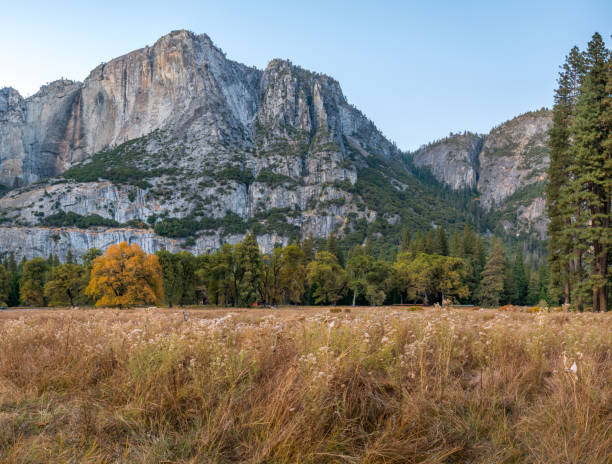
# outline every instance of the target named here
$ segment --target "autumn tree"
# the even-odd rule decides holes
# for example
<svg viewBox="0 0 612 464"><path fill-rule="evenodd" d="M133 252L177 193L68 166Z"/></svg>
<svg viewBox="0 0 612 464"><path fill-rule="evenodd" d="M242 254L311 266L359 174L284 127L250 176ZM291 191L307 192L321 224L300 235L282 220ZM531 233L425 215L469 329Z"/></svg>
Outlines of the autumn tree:
<svg viewBox="0 0 612 464"><path fill-rule="evenodd" d="M161 267L157 255L147 255L137 244L129 245L124 241L120 244L110 246L104 255L99 257L94 260L89 284L86 289L86 293L96 300L96 306L128 307L140 304L160 304L163 298L163 283Z"/></svg>

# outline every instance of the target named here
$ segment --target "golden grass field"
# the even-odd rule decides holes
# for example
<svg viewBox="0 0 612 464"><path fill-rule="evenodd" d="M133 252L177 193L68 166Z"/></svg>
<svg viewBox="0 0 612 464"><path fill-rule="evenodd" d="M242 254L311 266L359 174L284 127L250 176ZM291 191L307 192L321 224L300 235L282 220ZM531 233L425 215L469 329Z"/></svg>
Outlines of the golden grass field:
<svg viewBox="0 0 612 464"><path fill-rule="evenodd" d="M548 463L612 463L612 314L538 313L426 309L421 312L392 307L333 310L326 308L264 310L259 309L119 310L45 310L0 312L0 463Z"/></svg>

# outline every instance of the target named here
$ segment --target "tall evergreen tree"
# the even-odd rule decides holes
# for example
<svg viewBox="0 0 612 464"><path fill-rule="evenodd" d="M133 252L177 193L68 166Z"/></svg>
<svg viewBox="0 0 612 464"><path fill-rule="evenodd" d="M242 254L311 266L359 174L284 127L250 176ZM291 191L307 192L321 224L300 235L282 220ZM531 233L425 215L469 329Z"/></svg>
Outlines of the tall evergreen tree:
<svg viewBox="0 0 612 464"><path fill-rule="evenodd" d="M337 244L337 241L334 232L331 232L327 239L326 250L337 258L340 265L344 267L344 256Z"/></svg>
<svg viewBox="0 0 612 464"><path fill-rule="evenodd" d="M514 287L511 302L518 305L525 305L526 303L529 283L525 270L524 260L521 245L518 245L515 257L512 270Z"/></svg>
<svg viewBox="0 0 612 464"><path fill-rule="evenodd" d="M438 253L444 256L449 256L449 247L448 238L445 230L443 225L436 230L436 237L437 247Z"/></svg>
<svg viewBox="0 0 612 464"><path fill-rule="evenodd" d="M548 232L549 238L550 287L552 298L557 299L562 296L566 303L570 302L580 309L591 300L594 310L604 310L608 308L609 276L608 272L611 237L610 210L612 179L611 143L606 143L610 138L612 119L609 115L610 107L610 55L600 35L595 33L585 53L581 54L576 47L572 49L560 73L553 111L553 123L550 133L551 158L547 191L547 213L550 219Z"/></svg>
<svg viewBox="0 0 612 464"><path fill-rule="evenodd" d="M591 269L584 287L592 292L593 311L608 310L608 247L612 242L610 223L610 209L612 186L611 152L605 144L610 136L611 128L606 121L606 102L610 97L607 92L610 61L610 52L606 48L601 36L597 32L589 43L585 56L588 72L585 77L576 104L576 116L570 128L574 144L573 178L571 184L571 191L580 203L582 213L575 225L577 243L583 246L587 245L585 264Z"/></svg>
<svg viewBox="0 0 612 464"><path fill-rule="evenodd" d="M449 244L449 251L451 256L456 257L464 257L464 252L463 243L459 231L455 229L451 237Z"/></svg>
<svg viewBox="0 0 612 464"><path fill-rule="evenodd" d="M304 258L306 262L307 263L313 260L314 259L315 249L314 244L314 240L311 234L307 237L307 238L303 240L302 245L301 247L304 254Z"/></svg>
<svg viewBox="0 0 612 464"><path fill-rule="evenodd" d="M406 228L402 231L401 240L398 249L399 253L403 253L407 251L409 247L411 239L409 230Z"/></svg>
<svg viewBox="0 0 612 464"><path fill-rule="evenodd" d="M501 239L494 238L490 248L485 267L482 273L482 281L480 289L480 296L482 304L486 306L495 306L499 305L501 295L504 288L505 258L503 245Z"/></svg>

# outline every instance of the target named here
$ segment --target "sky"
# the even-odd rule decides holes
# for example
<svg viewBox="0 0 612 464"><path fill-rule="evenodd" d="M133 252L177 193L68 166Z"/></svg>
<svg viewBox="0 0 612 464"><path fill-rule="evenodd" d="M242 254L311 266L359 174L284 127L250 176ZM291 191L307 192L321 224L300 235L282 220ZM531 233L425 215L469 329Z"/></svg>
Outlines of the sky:
<svg viewBox="0 0 612 464"><path fill-rule="evenodd" d="M187 29L197 33L207 33L230 59L263 69L274 58L288 59L304 68L329 75L338 80L348 101L361 110L389 138L406 151L454 132L471 131L481 133L523 112L551 106L559 66L573 44L583 48L596 30L612 47L612 1L581 0L523 1L377 1L345 0L259 1L106 0L102 2L3 0L0 19L0 87L12 86L25 96L33 95L42 85L62 77L82 81L96 65L133 50L154 43L159 37L177 29Z"/></svg>

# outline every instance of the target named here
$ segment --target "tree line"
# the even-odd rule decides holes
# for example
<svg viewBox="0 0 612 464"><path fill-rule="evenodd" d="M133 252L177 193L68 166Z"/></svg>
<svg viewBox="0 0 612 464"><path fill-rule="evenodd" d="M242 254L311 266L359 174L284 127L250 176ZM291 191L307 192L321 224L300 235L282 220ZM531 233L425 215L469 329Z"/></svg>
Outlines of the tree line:
<svg viewBox="0 0 612 464"><path fill-rule="evenodd" d="M413 237L405 229L393 259L376 258L369 240L344 252L339 246L333 233L324 242L309 238L276 248L269 254L261 253L254 234L250 232L237 244L225 244L216 251L197 256L185 251L174 253L164 250L149 256L137 246L124 243L112 246L105 252L92 248L77 262L70 253L63 264L56 257L25 259L18 263L11 253L0 262L0 304L11 306L83 306L90 305L124 307L149 304L174 306L207 304L223 306L282 305L369 305L418 303L429 304L447 302L492 306L503 304L534 305L544 300L551 304L559 304L549 293L550 279L546 263L524 258L521 247L510 253L496 236L484 238L467 226L462 231L456 230L449 236L443 227L429 230L427 234L420 232Z"/></svg>
<svg viewBox="0 0 612 464"><path fill-rule="evenodd" d="M612 57L600 34L595 33L589 43L586 50L582 52L577 47L573 47L562 66L554 98L553 125L550 131L550 157L549 180L547 188L547 213L550 220L548 230L552 296L581 309L591 306L594 311L603 311L609 309L610 267L612 248L611 215L612 179Z"/></svg>

